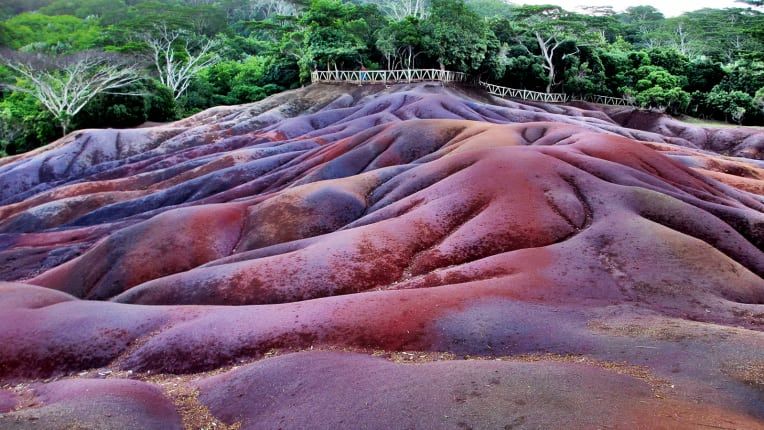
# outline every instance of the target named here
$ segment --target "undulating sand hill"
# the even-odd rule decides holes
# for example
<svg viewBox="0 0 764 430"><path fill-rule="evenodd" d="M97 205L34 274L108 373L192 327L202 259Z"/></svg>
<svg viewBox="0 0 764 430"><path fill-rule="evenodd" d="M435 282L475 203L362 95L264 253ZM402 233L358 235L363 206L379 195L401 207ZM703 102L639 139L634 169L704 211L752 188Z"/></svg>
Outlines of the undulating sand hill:
<svg viewBox="0 0 764 430"><path fill-rule="evenodd" d="M567 106L521 103L490 97L479 91L432 84L390 86L317 85L277 95L250 105L216 108L172 124L129 130L82 130L29 154L0 159L0 280L0 346L0 428L238 428L242 429L481 428L685 428L764 429L764 134L764 129L701 128L648 112L583 104Z"/></svg>

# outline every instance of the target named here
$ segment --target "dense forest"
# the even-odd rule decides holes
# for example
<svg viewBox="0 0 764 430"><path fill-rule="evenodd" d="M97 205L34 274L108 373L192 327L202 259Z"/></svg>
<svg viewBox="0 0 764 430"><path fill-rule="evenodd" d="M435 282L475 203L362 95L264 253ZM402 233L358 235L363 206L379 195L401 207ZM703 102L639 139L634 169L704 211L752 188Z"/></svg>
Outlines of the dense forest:
<svg viewBox="0 0 764 430"><path fill-rule="evenodd" d="M760 0L741 2L739 9L703 9L667 19L652 6L638 6L619 13L608 7L593 7L580 14L554 6L519 6L496 0L303 0L0 0L0 155L29 151L73 129L96 127L131 127L147 122L167 122L213 106L256 101L274 93L308 84L311 69L442 68L464 72L504 86L583 96L593 94L631 98L638 105L671 113L748 125L764 125L764 14L757 10Z"/></svg>

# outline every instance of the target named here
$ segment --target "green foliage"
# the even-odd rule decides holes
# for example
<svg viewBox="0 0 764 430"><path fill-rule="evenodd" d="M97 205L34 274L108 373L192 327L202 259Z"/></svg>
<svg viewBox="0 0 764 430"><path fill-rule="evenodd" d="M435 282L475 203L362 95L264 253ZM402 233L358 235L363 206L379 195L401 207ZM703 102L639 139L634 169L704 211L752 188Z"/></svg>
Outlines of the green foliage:
<svg viewBox="0 0 764 430"><path fill-rule="evenodd" d="M730 69L728 74L720 83L720 88L726 91L740 90L750 95L754 95L758 89L764 86L764 62L758 61L753 62L749 61L742 61L737 63Z"/></svg>
<svg viewBox="0 0 764 430"><path fill-rule="evenodd" d="M466 2L469 8L473 10L478 15L485 18L498 17L503 17L508 18L512 16L512 6L506 2L501 0L467 0Z"/></svg>
<svg viewBox="0 0 764 430"><path fill-rule="evenodd" d="M107 23L117 25L122 29L143 31L157 25L165 25L173 29L182 29L189 30L199 35L212 36L225 30L226 24L226 18L223 10L211 4L194 4L182 2L174 2L153 0L151 1L142 1L130 6L123 14L113 14L104 18Z"/></svg>
<svg viewBox="0 0 764 430"><path fill-rule="evenodd" d="M27 151L43 145L55 139L58 135L55 118L32 97L23 93L14 92L0 102L0 150L10 155Z"/></svg>
<svg viewBox="0 0 764 430"><path fill-rule="evenodd" d="M762 118L762 106L750 95L741 91L725 91L717 86L714 90L708 93L702 93L698 92L693 94L693 111L699 116L737 123L737 124L752 123Z"/></svg>
<svg viewBox="0 0 764 430"><path fill-rule="evenodd" d="M751 10L739 8L713 9L706 8L684 14L668 21L666 32L668 37L664 37L662 42L682 49L686 53L728 63L743 58L753 59L757 57L761 59L761 51L764 46L764 40L761 36L764 29L764 17L761 13ZM684 38L678 37L680 28Z"/></svg>
<svg viewBox="0 0 764 430"><path fill-rule="evenodd" d="M310 6L298 20L291 30L284 33L281 39L281 52L287 52L296 59L300 70L300 80L305 81L309 79L310 71L315 68L346 67L356 68L363 63L367 47L367 39L371 28L362 15L368 14L368 9L362 9L351 3L344 3L339 0L313 0Z"/></svg>
<svg viewBox="0 0 764 430"><path fill-rule="evenodd" d="M687 57L675 49L671 48L654 48L647 51L651 66L652 65L661 67L671 74L677 76L686 76L687 74L690 63Z"/></svg>
<svg viewBox="0 0 764 430"><path fill-rule="evenodd" d="M764 113L764 87L761 87L756 93L754 97L754 101L763 113Z"/></svg>
<svg viewBox="0 0 764 430"><path fill-rule="evenodd" d="M682 77L673 75L663 68L656 66L641 66L636 72L637 76L642 77L636 82L635 89L638 91L643 91L657 86L667 89L683 86Z"/></svg>
<svg viewBox="0 0 764 430"><path fill-rule="evenodd" d="M179 118L179 107L176 102L172 90L153 79L144 82L146 94L148 100L148 104L146 114L146 120L156 122L167 122L175 120Z"/></svg>
<svg viewBox="0 0 764 430"><path fill-rule="evenodd" d="M625 40L638 46L643 46L649 42L649 35L661 26L665 16L653 6L634 6L626 9L624 13L618 15L619 20L624 24L623 35Z"/></svg>
<svg viewBox="0 0 764 430"><path fill-rule="evenodd" d="M216 53L222 58L229 60L234 60L241 61L250 56L268 52L270 50L272 43L264 43L256 38L237 35L218 34L215 40L217 44Z"/></svg>
<svg viewBox="0 0 764 430"><path fill-rule="evenodd" d="M4 95L4 91L10 93L10 90L6 89L1 83L12 83L15 81L15 77L13 73L6 67L0 64L0 101Z"/></svg>
<svg viewBox="0 0 764 430"><path fill-rule="evenodd" d="M123 12L128 8L124 0L55 0L46 6L39 9L38 12L47 15L69 15L81 18L86 18L92 16L102 17L112 15L119 12Z"/></svg>
<svg viewBox="0 0 764 430"><path fill-rule="evenodd" d="M642 107L664 109L667 113L677 114L686 110L691 100L690 94L682 89L687 85L687 78L684 76L677 76L670 73L664 67L653 65L643 65L633 72L634 79L637 79L632 89L628 88L622 90L627 93L630 93L635 96L636 102Z"/></svg>
<svg viewBox="0 0 764 430"><path fill-rule="evenodd" d="M524 53L519 47L514 47L509 52L504 76L499 82L509 86L523 88L521 89L542 90L546 83L543 69L535 57L522 54Z"/></svg>
<svg viewBox="0 0 764 430"><path fill-rule="evenodd" d="M658 86L654 86L636 94L636 102L643 107L665 109L667 113L677 114L686 110L690 102L690 94L676 87L667 89Z"/></svg>
<svg viewBox="0 0 764 430"><path fill-rule="evenodd" d="M7 33L8 45L15 49L40 51L45 50L60 53L75 52L93 47L100 34L100 29L95 19L83 19L72 16L49 16L36 13L23 13L4 22L4 27Z"/></svg>
<svg viewBox="0 0 764 430"><path fill-rule="evenodd" d="M607 91L603 94L619 97L623 95L622 89L629 87L633 79L631 76L630 61L628 53L617 49L603 49L599 51L598 56L603 68L603 72L605 76L604 81L604 85Z"/></svg>
<svg viewBox="0 0 764 430"><path fill-rule="evenodd" d="M0 2L0 12L4 13L8 16L13 16L24 12L36 10L49 4L53 0L4 0Z"/></svg>
<svg viewBox="0 0 764 430"><path fill-rule="evenodd" d="M425 42L425 53L444 67L453 70L464 72L476 71L481 67L490 48L498 45L486 22L476 13L467 7L463 0L432 0L430 16L424 22Z"/></svg>
<svg viewBox="0 0 764 430"><path fill-rule="evenodd" d="M73 119L77 128L105 128L109 127L118 128L134 127L148 121L165 122L177 119L177 107L171 91L153 79L143 83L127 87L117 93L100 94L90 101L82 111ZM143 94L137 96L131 94Z"/></svg>
<svg viewBox="0 0 764 430"><path fill-rule="evenodd" d="M518 7L513 10L513 24L515 34L514 38L517 44L521 46L530 54L538 57L546 74L547 83L544 91L550 92L555 88L560 87L563 83L559 78L565 74L566 59L577 54L582 46L600 46L605 44L605 36L602 32L592 31L594 25L590 18L580 14L568 12L557 6L543 5L541 6L526 6Z"/></svg>
<svg viewBox="0 0 764 430"><path fill-rule="evenodd" d="M719 63L707 59L690 62L687 71L688 84L686 90L690 92L698 91L705 92L709 92L726 77L727 74Z"/></svg>
<svg viewBox="0 0 764 430"><path fill-rule="evenodd" d="M608 93L608 89L605 84L605 66L599 56L597 51L589 48L583 47L580 56L573 56L569 57L565 65L565 81L564 89L566 93L581 95L591 95L604 94Z"/></svg>
<svg viewBox="0 0 764 430"><path fill-rule="evenodd" d="M224 61L208 68L202 72L182 100L187 112L194 112L207 108L219 105L230 105L254 102L287 88L296 80L297 70L282 69L282 64L272 57L260 56L252 56L241 62L235 61Z"/></svg>
<svg viewBox="0 0 764 430"><path fill-rule="evenodd" d="M398 66L409 67L415 67L415 58L424 52L426 42L423 23L415 17L410 16L400 21L393 22L378 32L377 37L376 47L386 58L388 68L398 68Z"/></svg>

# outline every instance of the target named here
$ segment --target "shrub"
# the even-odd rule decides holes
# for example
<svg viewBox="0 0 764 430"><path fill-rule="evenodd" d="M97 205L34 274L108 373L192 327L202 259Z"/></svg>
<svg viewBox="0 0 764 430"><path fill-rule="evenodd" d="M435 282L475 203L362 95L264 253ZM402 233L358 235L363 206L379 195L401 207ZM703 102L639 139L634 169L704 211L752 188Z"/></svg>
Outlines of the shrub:
<svg viewBox="0 0 764 430"><path fill-rule="evenodd" d="M56 122L52 115L45 109L31 96L21 93L12 93L0 102L0 149L8 155L16 154L30 150L50 142L59 135L55 126Z"/></svg>
<svg viewBox="0 0 764 430"><path fill-rule="evenodd" d="M660 86L654 86L636 94L636 101L640 106L654 108L658 108L672 114L677 114L685 111L690 103L690 94L677 87L666 89Z"/></svg>

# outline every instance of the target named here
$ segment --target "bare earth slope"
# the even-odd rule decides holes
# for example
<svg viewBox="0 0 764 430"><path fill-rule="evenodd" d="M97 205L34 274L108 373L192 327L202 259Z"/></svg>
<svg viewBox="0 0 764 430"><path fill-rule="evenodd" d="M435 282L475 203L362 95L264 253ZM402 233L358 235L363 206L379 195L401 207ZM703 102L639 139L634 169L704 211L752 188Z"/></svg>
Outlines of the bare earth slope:
<svg viewBox="0 0 764 430"><path fill-rule="evenodd" d="M488 97L476 91L422 84L389 88L318 85L280 94L251 105L217 108L173 124L138 130L84 130L27 155L0 160L0 280L0 335L0 428L313 428L764 428L764 162L764 131L753 129L708 130L644 113L595 107L524 104Z"/></svg>

